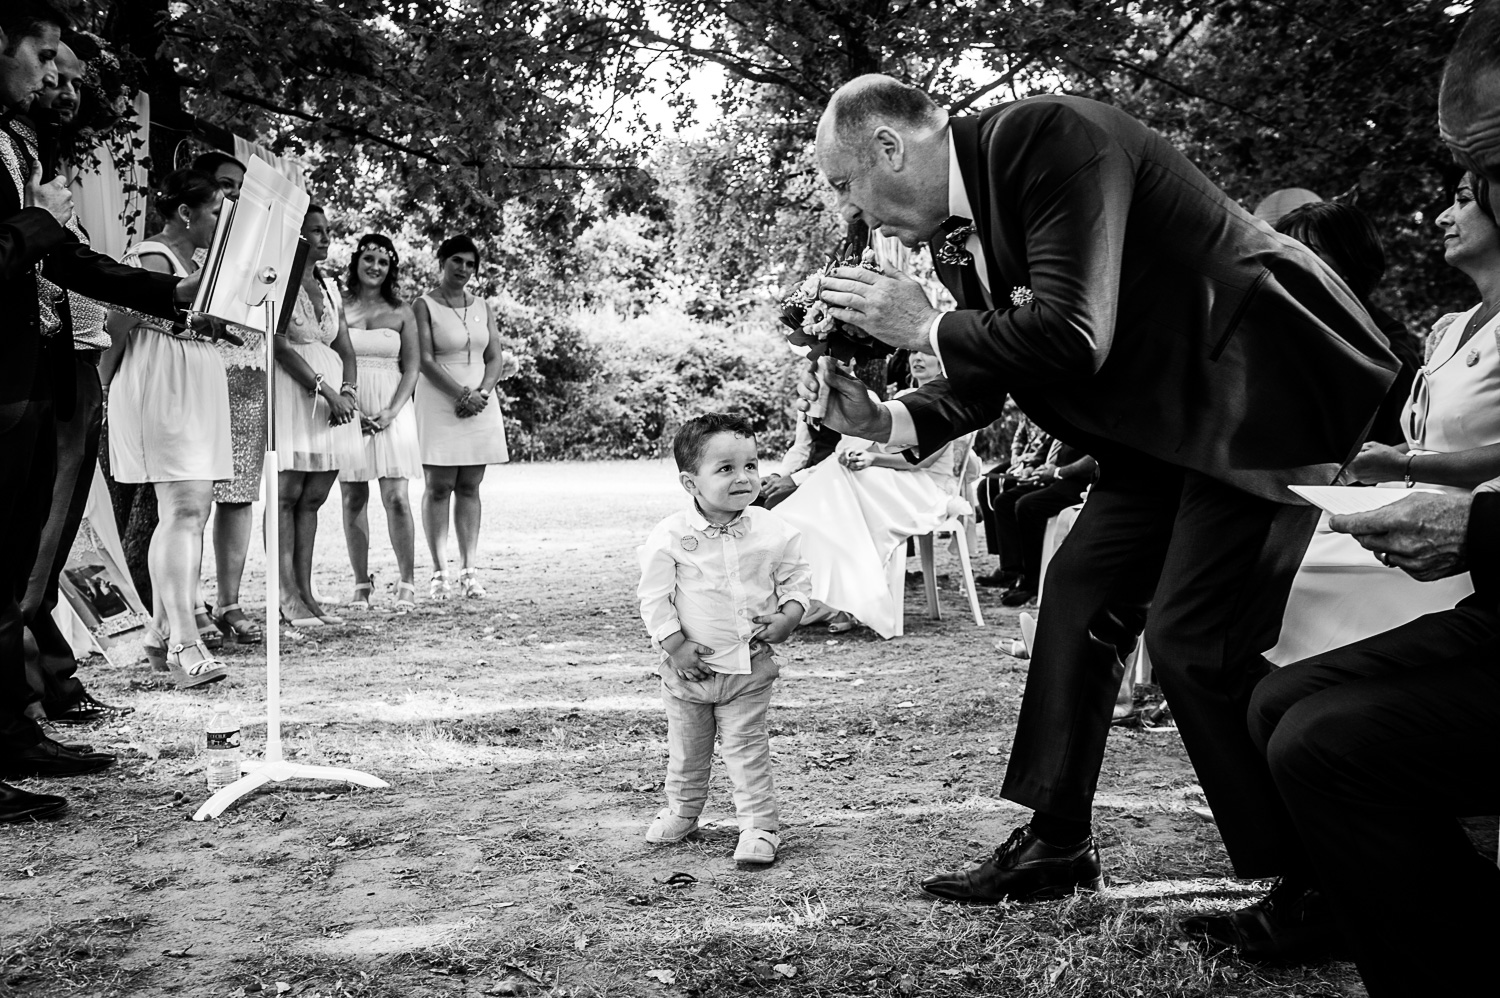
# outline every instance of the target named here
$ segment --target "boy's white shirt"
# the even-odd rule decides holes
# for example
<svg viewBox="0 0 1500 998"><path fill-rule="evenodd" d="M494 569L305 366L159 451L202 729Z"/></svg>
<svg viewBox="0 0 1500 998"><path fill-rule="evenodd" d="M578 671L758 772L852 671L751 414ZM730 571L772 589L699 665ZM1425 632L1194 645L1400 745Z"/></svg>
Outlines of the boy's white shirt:
<svg viewBox="0 0 1500 998"><path fill-rule="evenodd" d="M751 673L750 640L757 626L753 618L776 613L781 605L793 600L807 609L810 604L810 567L801 553L800 532L772 513L753 506L722 528L707 521L693 504L661 521L637 550L642 570L638 593L643 621L656 645L679 630L689 639L715 650L703 660L712 671L729 674Z"/></svg>

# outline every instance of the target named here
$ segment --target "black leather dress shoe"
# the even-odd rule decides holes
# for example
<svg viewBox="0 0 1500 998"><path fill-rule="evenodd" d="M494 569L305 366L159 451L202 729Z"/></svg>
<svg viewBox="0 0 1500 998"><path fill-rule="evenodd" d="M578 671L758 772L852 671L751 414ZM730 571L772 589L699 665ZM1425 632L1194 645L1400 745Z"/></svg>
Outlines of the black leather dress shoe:
<svg viewBox="0 0 1500 998"><path fill-rule="evenodd" d="M978 585L994 588L1009 589L1018 585L1022 578L1020 572L997 570L991 573L974 577Z"/></svg>
<svg viewBox="0 0 1500 998"><path fill-rule="evenodd" d="M57 816L67 808L66 799L56 796L30 793L0 782L0 823L8 823L42 819Z"/></svg>
<svg viewBox="0 0 1500 998"><path fill-rule="evenodd" d="M1105 886L1100 858L1092 836L1074 847L1062 849L1046 844L1030 832L1029 825L1015 830L1007 842L996 849L992 856L974 868L934 876L922 882L921 888L925 893L942 899L977 904L994 904L1006 901L1025 902L1056 900L1070 895L1079 890L1098 891Z"/></svg>
<svg viewBox="0 0 1500 998"><path fill-rule="evenodd" d="M1015 607L1025 606L1036 598L1037 592L1033 589L1018 586L1004 592L1000 599L1001 605Z"/></svg>
<svg viewBox="0 0 1500 998"><path fill-rule="evenodd" d="M114 755L102 753L79 753L45 736L37 744L26 748L5 750L0 757L0 778L31 776L49 777L78 775L100 771L117 761Z"/></svg>
<svg viewBox="0 0 1500 998"><path fill-rule="evenodd" d="M48 719L55 723L66 724L83 724L105 719L110 716L121 716L134 712L134 707L109 705L102 702L85 692L75 703L66 707L58 707L49 705L46 707Z"/></svg>
<svg viewBox="0 0 1500 998"><path fill-rule="evenodd" d="M1192 916L1178 923L1184 933L1211 951L1230 950L1246 961L1273 963L1309 963L1320 962L1345 954L1346 948L1331 907L1320 891L1315 888L1282 880L1277 883L1266 897L1246 907L1229 913Z"/></svg>

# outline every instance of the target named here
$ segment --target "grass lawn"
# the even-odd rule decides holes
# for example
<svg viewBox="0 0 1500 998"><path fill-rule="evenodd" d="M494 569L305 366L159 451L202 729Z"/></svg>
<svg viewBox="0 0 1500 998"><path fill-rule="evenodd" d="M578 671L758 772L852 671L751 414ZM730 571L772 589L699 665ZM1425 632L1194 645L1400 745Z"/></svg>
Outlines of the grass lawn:
<svg viewBox="0 0 1500 998"><path fill-rule="evenodd" d="M0 828L0 996L276 995L414 998L429 995L906 995L1211 996L1363 994L1351 965L1269 971L1202 956L1178 937L1174 922L1187 912L1244 905L1262 886L1233 881L1214 826L1193 813L1195 778L1176 733L1113 732L1095 814L1112 888L1100 896L1025 908L964 908L930 902L914 888L921 876L958 865L1004 840L1022 812L997 796L1027 667L1008 655L1017 617L985 591L986 629L969 620L954 559L941 552L943 621L927 621L920 589L908 589L907 636L884 643L863 630L835 638L811 627L792 640L772 711L774 757L784 823L782 857L770 868L736 868L731 821L673 847L647 847L641 835L660 804L667 747L652 652L634 606L635 544L684 498L665 462L618 462L493 467L485 484L484 601L427 603L405 616L389 611L394 570L379 509L371 510L379 607L324 635L285 633L285 743L294 760L361 768L390 780L389 791L310 783L272 786L206 824L188 820L206 794L201 745L210 704L225 698L241 709L250 754L264 745L264 654L230 648L231 680L200 693L169 690L142 665L93 659L83 674L101 700L135 704L135 714L71 734L121 756L105 775L21 785L66 793L73 807L62 821ZM325 509L317 564L320 591L344 599L350 587L336 500ZM717 767L709 818L732 819L727 779ZM256 557L246 595L260 611L263 559ZM419 592L430 567L419 553Z"/></svg>

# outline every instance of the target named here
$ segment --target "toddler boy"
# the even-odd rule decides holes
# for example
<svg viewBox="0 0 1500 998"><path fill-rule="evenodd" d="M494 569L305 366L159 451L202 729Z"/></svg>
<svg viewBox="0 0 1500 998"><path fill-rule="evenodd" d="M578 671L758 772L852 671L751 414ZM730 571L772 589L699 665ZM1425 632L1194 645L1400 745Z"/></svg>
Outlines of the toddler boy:
<svg viewBox="0 0 1500 998"><path fill-rule="evenodd" d="M734 857L739 862L770 864L779 849L779 812L774 792L766 719L772 685L780 670L770 646L785 641L797 627L809 602L810 570L800 551L800 533L770 512L749 506L760 490L755 434L745 419L713 412L687 421L677 433L673 448L681 483L693 504L658 523L639 550L642 574L638 590L642 616L652 639L662 651L662 694L668 717L669 764L665 787L667 802L646 833L647 842L676 843L695 830L706 799L715 735L732 782L740 834Z"/></svg>

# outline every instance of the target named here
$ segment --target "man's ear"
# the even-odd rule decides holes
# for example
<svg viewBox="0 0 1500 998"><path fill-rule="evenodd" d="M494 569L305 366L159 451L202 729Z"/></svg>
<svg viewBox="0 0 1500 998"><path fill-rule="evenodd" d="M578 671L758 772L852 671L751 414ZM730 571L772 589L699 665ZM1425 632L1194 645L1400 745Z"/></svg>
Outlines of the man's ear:
<svg viewBox="0 0 1500 998"><path fill-rule="evenodd" d="M875 130L872 136L877 152L877 156L887 162L894 173L904 169L905 153L904 139L896 130L885 124Z"/></svg>

